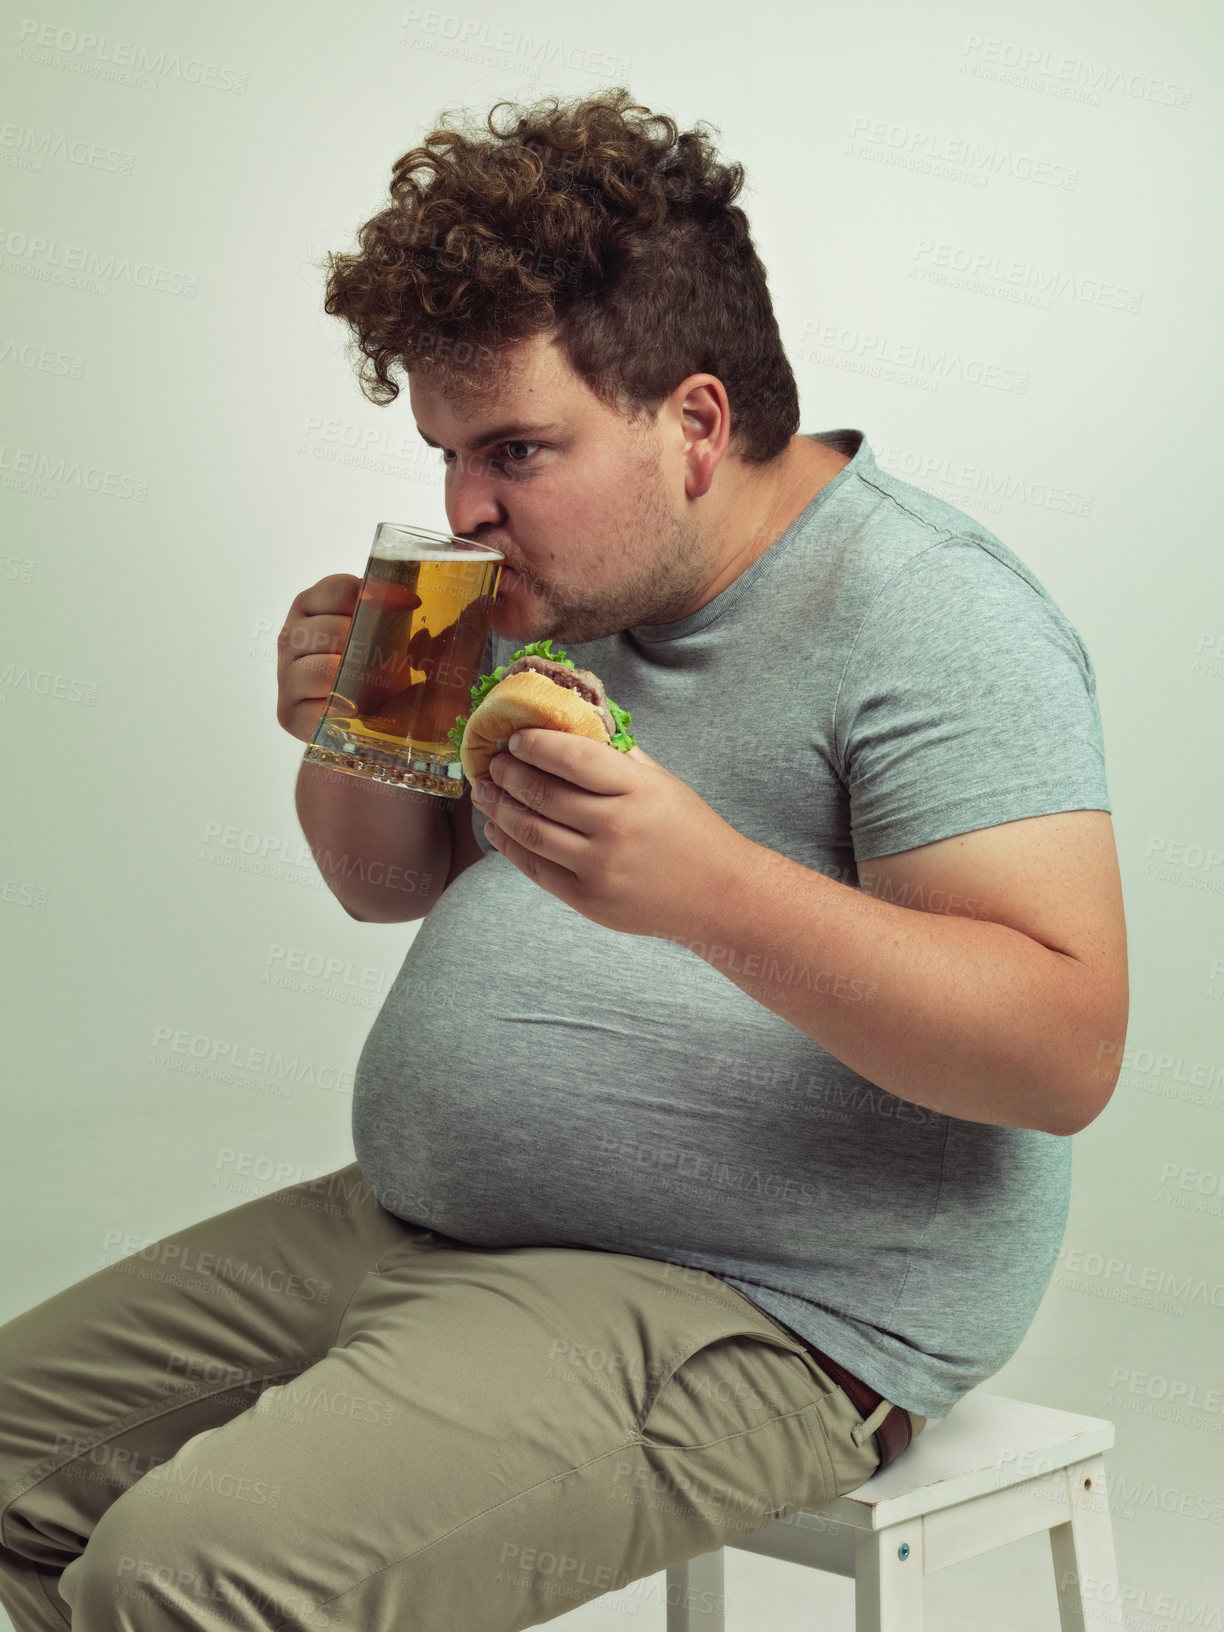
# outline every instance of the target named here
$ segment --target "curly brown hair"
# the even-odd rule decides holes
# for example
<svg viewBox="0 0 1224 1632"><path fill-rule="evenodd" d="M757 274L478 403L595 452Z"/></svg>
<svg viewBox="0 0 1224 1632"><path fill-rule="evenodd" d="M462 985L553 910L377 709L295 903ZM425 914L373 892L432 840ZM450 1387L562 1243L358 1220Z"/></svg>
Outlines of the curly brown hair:
<svg viewBox="0 0 1224 1632"><path fill-rule="evenodd" d="M329 255L325 310L351 325L363 394L378 405L394 401L400 389L390 369L441 371L454 391L491 389L502 349L532 335L552 330L568 363L603 401L632 417L653 413L686 375L706 371L722 381L730 403L732 448L744 461L762 463L780 455L799 426L797 391L744 211L733 203L745 179L742 165L720 163L703 126L682 133L672 118L652 114L621 87L581 101L548 98L527 107L497 102L480 129L446 113L423 143L394 162L389 205L360 227L357 252ZM498 129L493 116L509 107L508 128Z"/></svg>

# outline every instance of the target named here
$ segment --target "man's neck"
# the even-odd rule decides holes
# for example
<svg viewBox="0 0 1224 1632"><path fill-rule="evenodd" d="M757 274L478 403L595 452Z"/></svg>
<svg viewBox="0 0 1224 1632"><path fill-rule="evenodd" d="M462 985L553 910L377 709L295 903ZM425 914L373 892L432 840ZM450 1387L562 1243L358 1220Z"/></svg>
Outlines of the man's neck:
<svg viewBox="0 0 1224 1632"><path fill-rule="evenodd" d="M807 435L798 434L792 438L783 458L787 467L779 472L774 504L757 536L762 539L761 550L766 549L794 523L816 495L850 461L850 457Z"/></svg>
<svg viewBox="0 0 1224 1632"><path fill-rule="evenodd" d="M708 602L735 580L795 522L819 491L850 462L850 457L805 434L794 435L785 451L756 478L748 479L728 521L729 549L721 570L708 588L702 604Z"/></svg>

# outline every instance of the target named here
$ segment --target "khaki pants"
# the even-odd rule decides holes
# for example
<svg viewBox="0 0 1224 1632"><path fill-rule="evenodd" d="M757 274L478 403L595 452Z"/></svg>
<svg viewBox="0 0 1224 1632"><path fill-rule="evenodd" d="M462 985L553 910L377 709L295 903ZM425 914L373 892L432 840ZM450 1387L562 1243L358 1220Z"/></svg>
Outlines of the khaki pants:
<svg viewBox="0 0 1224 1632"><path fill-rule="evenodd" d="M874 1441L854 1442L862 1416L793 1335L716 1276L649 1258L561 1247L476 1248L403 1222L377 1204L355 1163L197 1223L74 1284L0 1328L0 1598L19 1632L198 1629L349 1629L359 1632L499 1632L538 1625L632 1582L662 1607L662 1570L861 1484L878 1465Z"/></svg>

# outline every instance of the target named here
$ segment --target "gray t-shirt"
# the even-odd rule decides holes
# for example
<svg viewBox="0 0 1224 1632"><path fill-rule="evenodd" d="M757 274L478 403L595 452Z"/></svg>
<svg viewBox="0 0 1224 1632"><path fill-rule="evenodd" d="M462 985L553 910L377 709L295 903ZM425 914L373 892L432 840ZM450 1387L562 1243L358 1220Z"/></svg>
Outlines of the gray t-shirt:
<svg viewBox="0 0 1224 1632"><path fill-rule="evenodd" d="M713 1272L901 1406L936 1419L1015 1353L1052 1275L1069 1205L1070 1140L943 1115L882 1091L747 994L687 946L598 927L526 877L486 842L474 816L482 853L425 917L363 1048L354 1081L354 1152L380 1203L403 1218L476 1246L567 1245L667 1260ZM566 649L576 663L598 672L644 748L746 836L853 887L859 862L1018 818L1085 808L1110 810L1092 664L1078 635L1029 568L967 514L879 470L861 431L839 429L819 439L852 457L787 530L720 594L691 616ZM493 637L483 671L507 661L517 642ZM815 979L798 950L777 979ZM871 1001L867 988L842 984L847 1001Z"/></svg>

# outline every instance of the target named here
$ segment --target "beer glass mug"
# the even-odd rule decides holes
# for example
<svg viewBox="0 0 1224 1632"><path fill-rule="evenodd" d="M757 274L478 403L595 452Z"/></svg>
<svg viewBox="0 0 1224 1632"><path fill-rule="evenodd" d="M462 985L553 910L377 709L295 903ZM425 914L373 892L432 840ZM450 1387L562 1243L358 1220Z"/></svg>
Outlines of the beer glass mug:
<svg viewBox="0 0 1224 1632"><path fill-rule="evenodd" d="M329 697L303 756L306 761L372 780L450 798L461 797L464 783L457 753L447 734L460 714L468 714L495 608L494 603L504 558L501 551L448 534L408 525L380 523L376 532L339 668Z"/></svg>

